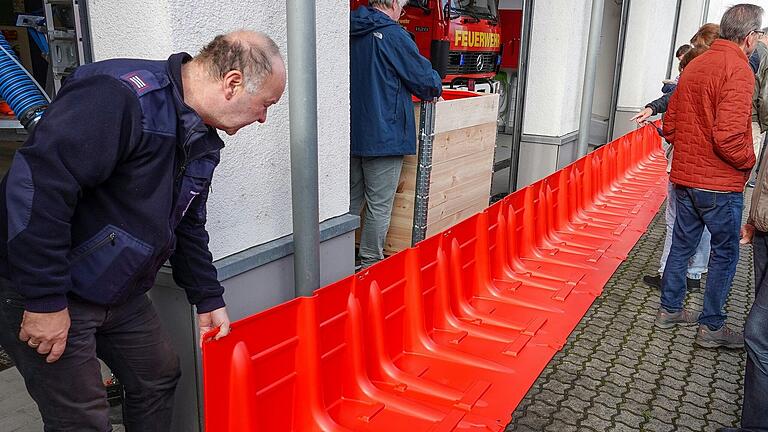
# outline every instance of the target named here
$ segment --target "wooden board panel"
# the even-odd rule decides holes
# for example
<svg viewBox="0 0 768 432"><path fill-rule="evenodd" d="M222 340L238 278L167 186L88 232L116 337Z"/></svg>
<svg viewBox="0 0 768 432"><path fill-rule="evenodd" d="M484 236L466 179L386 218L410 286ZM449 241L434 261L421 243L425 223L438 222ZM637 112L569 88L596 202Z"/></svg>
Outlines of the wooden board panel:
<svg viewBox="0 0 768 432"><path fill-rule="evenodd" d="M440 101L436 104L435 125L435 133L441 133L487 123L491 121L496 122L498 114L499 94L492 94L476 93L476 97L449 100ZM416 103L414 106L417 132L419 127L420 117L420 104Z"/></svg>
<svg viewBox="0 0 768 432"><path fill-rule="evenodd" d="M460 211L470 207L479 200L484 204L477 210L479 211L487 207L489 203L490 187L491 187L490 180L486 177L481 176L470 182L462 184L442 192L437 193L434 199L430 196L428 216L427 220L428 226L446 218Z"/></svg>
<svg viewBox="0 0 768 432"><path fill-rule="evenodd" d="M435 136L433 148L433 157L432 161L433 165L443 163L464 156L481 152L493 151L496 144L497 127L495 123L488 123L480 125L441 133ZM404 162L408 164L416 165L418 162L417 155L410 155L405 157Z"/></svg>
<svg viewBox="0 0 768 432"><path fill-rule="evenodd" d="M413 211L413 195L399 194L395 201L400 201L400 211L393 211L392 221L388 235L385 244L385 254L390 255L406 249L411 246L412 223ZM431 236L449 228L483 210L488 207L488 196L480 195L469 201L465 201L466 207L452 214L445 216L438 220L428 224L427 229L427 236Z"/></svg>
<svg viewBox="0 0 768 432"><path fill-rule="evenodd" d="M482 211L488 207L489 198L481 196L476 198L474 201L469 203L467 207L449 216L445 217L440 220L428 225L427 236L430 236L438 233L459 223L464 220Z"/></svg>
<svg viewBox="0 0 768 432"><path fill-rule="evenodd" d="M429 200L427 220L427 235L433 235L485 209L488 205L493 169L494 152L496 143L498 94L482 94L477 97L442 101L436 105L436 132L432 156L432 168L429 190ZM413 224L414 200L417 160L417 156L406 156L397 193L394 200L390 227L385 244L385 254L392 254L410 247ZM417 129L420 108L416 103Z"/></svg>
<svg viewBox="0 0 768 432"><path fill-rule="evenodd" d="M427 223L428 229L427 235L434 235L434 226L447 227L476 213L483 210L488 206L490 185L490 181L482 175L471 181L457 186L441 193L437 193L434 199L430 197ZM397 252L410 246L413 222L413 212L414 196L412 191L396 193L393 205L392 218L385 249L388 254Z"/></svg>
<svg viewBox="0 0 768 432"><path fill-rule="evenodd" d="M452 163L439 164L432 167L430 186L430 193L444 191L477 177L478 173L482 173L490 178L492 176L493 160L493 152L486 152L469 155L465 157L453 160ZM415 190L416 172L416 166L409 164L404 164L401 174L399 190L411 191Z"/></svg>
<svg viewBox="0 0 768 432"><path fill-rule="evenodd" d="M499 94L488 94L472 98L451 100L438 103L436 107L435 126L435 131L437 134L452 130L461 129L487 123L491 120L495 123L498 115L498 106Z"/></svg>

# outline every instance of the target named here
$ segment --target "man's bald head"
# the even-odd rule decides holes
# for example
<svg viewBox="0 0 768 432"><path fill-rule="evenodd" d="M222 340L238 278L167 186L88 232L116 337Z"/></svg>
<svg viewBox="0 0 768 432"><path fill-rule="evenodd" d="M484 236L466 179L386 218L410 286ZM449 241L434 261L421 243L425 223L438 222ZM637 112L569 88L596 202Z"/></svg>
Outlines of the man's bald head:
<svg viewBox="0 0 768 432"><path fill-rule="evenodd" d="M252 94L256 92L267 77L273 73L275 65L282 72L284 65L280 51L276 44L270 37L263 33L249 30L240 30L217 36L201 50L194 60L205 65L212 78L219 80L224 78L229 71L239 70L243 75L246 91Z"/></svg>

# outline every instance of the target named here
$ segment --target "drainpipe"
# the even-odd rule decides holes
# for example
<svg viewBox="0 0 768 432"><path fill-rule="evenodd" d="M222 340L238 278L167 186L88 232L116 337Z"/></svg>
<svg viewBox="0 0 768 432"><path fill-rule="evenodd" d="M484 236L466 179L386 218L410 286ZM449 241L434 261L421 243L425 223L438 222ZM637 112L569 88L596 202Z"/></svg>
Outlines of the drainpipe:
<svg viewBox="0 0 768 432"><path fill-rule="evenodd" d="M591 122L596 76L597 63L599 51L604 5L604 0L592 0L592 6L585 72L582 93L582 99L580 116L579 135L577 150L579 158L587 155L589 134Z"/></svg>
<svg viewBox="0 0 768 432"><path fill-rule="evenodd" d="M532 35L532 27L534 12L535 0L524 0L522 12L522 24L519 57L518 74L515 99L512 142L510 161L508 184L508 194L517 190L517 186L521 144L524 108L530 53L530 43Z"/></svg>
<svg viewBox="0 0 768 432"><path fill-rule="evenodd" d="M666 78L669 79L671 78L673 64L674 62L676 46L678 34L679 24L681 9L682 0L677 0L676 10L675 15L673 27L672 37L670 47L670 52L668 65L667 70Z"/></svg>
<svg viewBox="0 0 768 432"><path fill-rule="evenodd" d="M614 74L611 100L608 124L608 130L607 141L612 141L615 128L616 112L618 105L618 96L621 83L621 77L623 66L623 61L626 42L627 27L628 23L630 7L630 0L624 0L622 4L618 42Z"/></svg>
<svg viewBox="0 0 768 432"><path fill-rule="evenodd" d="M319 223L317 97L316 30L316 2L312 0L287 0L288 70L291 176L294 250L294 279L296 296L311 296L320 285L319 244Z"/></svg>

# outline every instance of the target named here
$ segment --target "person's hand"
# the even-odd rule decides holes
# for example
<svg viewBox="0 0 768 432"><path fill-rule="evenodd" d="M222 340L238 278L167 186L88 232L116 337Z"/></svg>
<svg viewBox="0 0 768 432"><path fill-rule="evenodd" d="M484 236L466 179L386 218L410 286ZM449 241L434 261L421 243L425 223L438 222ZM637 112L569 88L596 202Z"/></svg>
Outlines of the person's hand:
<svg viewBox="0 0 768 432"><path fill-rule="evenodd" d="M202 344L204 335L208 332L216 328L220 329L214 337L215 341L229 334L230 328L230 320L227 313L226 308L223 307L207 313L203 313L198 315L199 326L200 330L200 340Z"/></svg>
<svg viewBox="0 0 768 432"><path fill-rule="evenodd" d="M653 115L653 110L652 112L651 108L646 107L636 115L631 118L630 121L634 121L638 123L638 125L643 126L649 123L647 120L649 117Z"/></svg>
<svg viewBox="0 0 768 432"><path fill-rule="evenodd" d="M752 243L753 238L755 230L754 226L750 224L745 224L741 229L740 233L741 237L739 243L743 245Z"/></svg>
<svg viewBox="0 0 768 432"><path fill-rule="evenodd" d="M26 311L24 312L19 335L20 340L27 343L31 349L35 350L42 355L47 355L46 362L51 363L56 362L65 351L68 334L71 323L68 308L63 310L51 313L37 313Z"/></svg>

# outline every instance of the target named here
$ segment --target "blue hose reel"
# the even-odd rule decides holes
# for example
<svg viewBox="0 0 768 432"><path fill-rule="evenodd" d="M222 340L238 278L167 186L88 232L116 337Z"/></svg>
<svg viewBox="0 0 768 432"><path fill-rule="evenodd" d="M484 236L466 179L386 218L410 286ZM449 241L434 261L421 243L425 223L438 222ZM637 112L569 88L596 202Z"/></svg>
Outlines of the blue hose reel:
<svg viewBox="0 0 768 432"><path fill-rule="evenodd" d="M43 114L49 103L48 100L32 78L21 65L12 48L1 32L0 35L0 95L10 106L23 126L29 130L33 129Z"/></svg>

